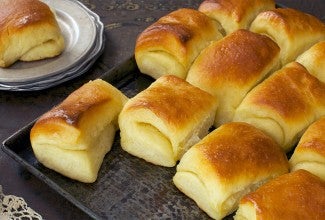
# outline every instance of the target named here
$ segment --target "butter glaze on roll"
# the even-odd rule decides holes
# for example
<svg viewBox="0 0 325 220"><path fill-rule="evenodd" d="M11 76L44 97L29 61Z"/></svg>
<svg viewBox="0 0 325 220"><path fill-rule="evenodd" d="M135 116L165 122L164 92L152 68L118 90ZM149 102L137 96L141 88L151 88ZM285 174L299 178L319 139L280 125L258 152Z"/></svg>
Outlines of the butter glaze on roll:
<svg viewBox="0 0 325 220"><path fill-rule="evenodd" d="M42 2L37 0L1 0L0 5L0 67L8 67L18 60L27 61L33 61L53 57L58 55L63 51L65 46L62 34L54 13L49 7L49 6Z"/></svg>
<svg viewBox="0 0 325 220"><path fill-rule="evenodd" d="M242 199L240 203L239 208L234 218L236 220L271 220L275 219L288 220L302 220L311 219L318 220L325 219L325 182L318 177L304 170L299 170L294 172L280 176L270 181L258 189L254 192L249 194Z"/></svg>
<svg viewBox="0 0 325 220"><path fill-rule="evenodd" d="M311 124L308 128L304 133L301 138L290 159L290 163L291 171L294 171L300 169L304 169L320 177L325 181L325 117L324 117Z"/></svg>
<svg viewBox="0 0 325 220"><path fill-rule="evenodd" d="M239 29L248 29L251 23L260 12L273 9L275 8L275 4L274 0L204 0L200 5L198 10L206 14L220 23L224 30L227 35Z"/></svg>
<svg viewBox="0 0 325 220"><path fill-rule="evenodd" d="M234 117L234 121L241 121L249 123L259 128L271 136L285 151L289 151L298 141L305 129L318 118L325 114L325 84L312 75L300 64L296 62L293 62L280 69L250 91L236 110Z"/></svg>
<svg viewBox="0 0 325 220"><path fill-rule="evenodd" d="M172 74L184 79L190 66L199 53L212 41L223 37L219 31L220 25L212 19L200 12L193 9L182 8L172 12L162 17L156 22L148 27L138 36L135 47L135 58L140 71L156 79L163 75Z"/></svg>
<svg viewBox="0 0 325 220"><path fill-rule="evenodd" d="M232 121L235 110L249 91L272 72L280 67L279 52L279 46L266 36L257 34L243 29L234 32L222 39L214 42L201 52L191 67L187 76L186 80L192 84L208 92L216 97L219 102L214 125L217 127L224 123Z"/></svg>
<svg viewBox="0 0 325 220"><path fill-rule="evenodd" d="M259 14L251 24L250 30L254 32L267 35L273 39L277 43L281 49L281 61L283 66L288 63L294 61L302 53L308 49L313 45L318 42L325 40L325 24L321 21L315 17L306 13L294 9L286 8L278 8L273 10L263 12Z"/></svg>
<svg viewBox="0 0 325 220"><path fill-rule="evenodd" d="M45 166L58 172L67 177L83 182L90 183L96 180L100 166L106 153L110 150L113 142L115 133L118 128L118 115L128 99L121 92L111 85L102 80L98 79L87 83L72 93L61 103L40 117L31 129L30 138L34 153L39 162Z"/></svg>
<svg viewBox="0 0 325 220"><path fill-rule="evenodd" d="M299 57L295 60L304 66L309 72L320 80L325 83L325 41L320 41L322 42L317 43L310 48L302 54L298 56Z"/></svg>
<svg viewBox="0 0 325 220"><path fill-rule="evenodd" d="M233 122L224 124L209 134L185 153L177 167L177 171L173 179L173 181L177 188L196 202L198 206L210 216L215 219L221 219L230 214L237 209L240 199L245 195L271 179L276 177L289 171L288 161L285 154L277 143L270 137L254 127L246 123Z"/></svg>
<svg viewBox="0 0 325 220"><path fill-rule="evenodd" d="M181 78L171 75L166 75L159 78L146 89L139 93L128 101L121 112L119 119L121 141L121 145L124 150L131 154L154 164L169 167L174 167L176 163L189 148L200 140L207 134L210 127L212 126L218 104L215 98L208 93L190 84Z"/></svg>

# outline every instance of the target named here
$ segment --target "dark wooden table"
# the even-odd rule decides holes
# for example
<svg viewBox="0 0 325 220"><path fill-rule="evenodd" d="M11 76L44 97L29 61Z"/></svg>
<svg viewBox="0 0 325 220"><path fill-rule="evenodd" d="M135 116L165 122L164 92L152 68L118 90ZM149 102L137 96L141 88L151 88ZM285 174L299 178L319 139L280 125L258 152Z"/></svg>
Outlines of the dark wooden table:
<svg viewBox="0 0 325 220"><path fill-rule="evenodd" d="M172 0L168 1L160 0L123 0L119 1L101 0L81 0L84 4L99 15L105 26L106 44L105 50L102 56L98 59L93 67L85 74L75 79L55 87L38 92L14 92L0 91L0 138L1 142L13 133L61 101L69 94L84 83L88 81L99 77L108 70L130 57L134 51L134 45L136 37L143 29L163 15L178 8L185 7L196 8L201 1L199 0ZM29 206L38 212L46 219L90 219L87 215L72 204L59 195L47 185L31 174L11 158L0 150L0 182L6 195L11 194L22 197L25 199ZM294 8L312 14L325 22L325 0L278 0L277 2L289 7Z"/></svg>

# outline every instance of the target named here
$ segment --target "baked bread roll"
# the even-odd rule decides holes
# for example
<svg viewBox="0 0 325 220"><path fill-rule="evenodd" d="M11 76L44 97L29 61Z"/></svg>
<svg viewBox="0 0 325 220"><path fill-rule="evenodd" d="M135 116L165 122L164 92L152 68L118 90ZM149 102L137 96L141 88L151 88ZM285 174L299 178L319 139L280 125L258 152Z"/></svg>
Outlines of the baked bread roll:
<svg viewBox="0 0 325 220"><path fill-rule="evenodd" d="M124 107L119 117L119 121L121 141L121 145L124 150L131 154L154 164L169 167L173 167L186 151L208 133L209 128L212 126L216 110L218 104L216 99L208 93L198 88L193 86L181 78L171 75L164 75L158 79L149 87L129 100Z"/></svg>
<svg viewBox="0 0 325 220"><path fill-rule="evenodd" d="M251 220L274 219L288 220L325 219L325 213L324 209L325 205L325 182L316 176L304 170L300 170L280 176L270 181L258 189L254 192L247 195L241 201L238 209L234 218L236 220Z"/></svg>
<svg viewBox="0 0 325 220"><path fill-rule="evenodd" d="M221 219L235 211L242 196L254 190L261 185L271 179L277 176L289 172L289 166L286 156L280 147L273 139L249 124L232 122L233 123L227 123L214 130L198 143L189 149L184 155L177 166L177 171L173 179L173 181L177 188L196 202L198 206L210 216L215 219Z"/></svg>
<svg viewBox="0 0 325 220"><path fill-rule="evenodd" d="M285 151L290 151L304 130L316 119L325 114L325 84L313 76L299 63L292 62L273 74L249 92L235 112L234 121L241 121L249 123L269 134L276 142L282 146Z"/></svg>
<svg viewBox="0 0 325 220"><path fill-rule="evenodd" d="M31 129L30 138L31 144L35 155L39 162L45 166L67 177L83 182L90 183L95 181L102 162L105 155L111 148L114 138L115 133L118 128L117 119L120 112L127 99L122 93L111 85L102 80L98 79L87 83L72 93L61 103L40 117Z"/></svg>
<svg viewBox="0 0 325 220"><path fill-rule="evenodd" d="M320 41L322 42L317 43L310 48L302 54L298 56L299 57L295 60L304 66L309 72L323 82L325 82L325 76L324 72L325 68L325 41Z"/></svg>
<svg viewBox="0 0 325 220"><path fill-rule="evenodd" d="M239 29L248 29L251 23L260 12L273 9L275 8L275 4L274 0L204 0L200 5L198 9L200 11L219 22L227 35Z"/></svg>
<svg viewBox="0 0 325 220"><path fill-rule="evenodd" d="M49 6L42 2L37 0L1 0L0 5L0 67L8 67L18 60L27 61L33 61L56 56L60 54L64 49L65 46L62 34L54 13L49 7Z"/></svg>
<svg viewBox="0 0 325 220"><path fill-rule="evenodd" d="M310 15L294 9L286 8L278 8L272 10L266 11L259 14L254 20L251 25L250 30L254 32L267 35L273 39L277 43L281 49L280 55L281 59L282 65L284 65L295 60L298 56L309 48L316 43L325 39L325 24L314 16Z"/></svg>
<svg viewBox="0 0 325 220"><path fill-rule="evenodd" d="M156 79L163 75L172 74L184 79L190 66L201 50L207 46L211 41L223 38L219 31L220 25L215 21L204 14L193 9L182 8L172 12L162 17L156 22L144 30L137 38L135 48L135 59L140 71Z"/></svg>
<svg viewBox="0 0 325 220"><path fill-rule="evenodd" d="M289 161L290 165L291 171L294 171L300 169L304 169L320 177L325 181L325 117L324 117L311 124L302 136Z"/></svg>
<svg viewBox="0 0 325 220"><path fill-rule="evenodd" d="M214 95L219 101L219 106L217 111L214 125L217 127L224 123L232 121L235 110L249 91L257 84L272 72L280 67L279 56L279 47L268 37L245 30L241 29L236 31L222 39L214 42L201 52L201 53L194 62L189 71L186 80L192 84Z"/></svg>

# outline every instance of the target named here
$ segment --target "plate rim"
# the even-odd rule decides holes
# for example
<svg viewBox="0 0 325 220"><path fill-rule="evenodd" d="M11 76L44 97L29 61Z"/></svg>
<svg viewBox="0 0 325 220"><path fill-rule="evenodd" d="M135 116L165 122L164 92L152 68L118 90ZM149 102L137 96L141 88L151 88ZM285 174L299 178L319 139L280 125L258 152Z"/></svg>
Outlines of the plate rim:
<svg viewBox="0 0 325 220"><path fill-rule="evenodd" d="M80 75L87 71L94 62L95 61L91 62L92 59L97 59L102 52L103 52L105 39L104 32L104 25L101 21L99 16L94 12L89 9L82 3L76 0L63 0L63 2L67 2L75 5L81 10L89 17L89 22L93 23L94 36L87 49L82 59L77 60L65 68L42 75L27 77L29 78L17 78L3 79L2 80L0 76L0 90L23 91L38 90L51 87ZM82 66L86 68L81 73L73 70L75 69L79 70L78 66ZM55 3L55 0L42 0L45 1ZM47 81L51 83L51 85L46 85ZM36 85L39 88L31 88ZM34 70L36 68L30 68ZM55 11L57 9L54 7ZM55 85L53 84L55 81Z"/></svg>

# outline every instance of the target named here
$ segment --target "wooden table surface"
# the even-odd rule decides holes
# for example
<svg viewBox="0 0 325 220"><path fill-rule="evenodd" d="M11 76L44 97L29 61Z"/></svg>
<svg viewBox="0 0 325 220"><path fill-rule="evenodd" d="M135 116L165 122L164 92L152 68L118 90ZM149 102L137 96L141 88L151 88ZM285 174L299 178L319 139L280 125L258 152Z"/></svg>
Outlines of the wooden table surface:
<svg viewBox="0 0 325 220"><path fill-rule="evenodd" d="M201 1L189 0L173 0L169 1L157 0L139 1L141 0L123 0L119 1L99 0L81 0L84 4L99 15L105 26L106 46L103 54L89 71L83 75L58 86L38 92L16 92L0 91L0 140L3 141L13 133L42 114L61 101L69 94L84 83L92 79L98 78L106 71L130 57L133 53L136 36L146 27L160 17L175 9L183 7L189 7L196 8ZM53 190L47 185L31 174L10 157L0 150L0 185L2 185L4 194L11 194L22 197L25 199L29 206L39 213L46 219L90 219L87 215ZM277 3L309 13L321 19L325 22L325 0L278 0Z"/></svg>

